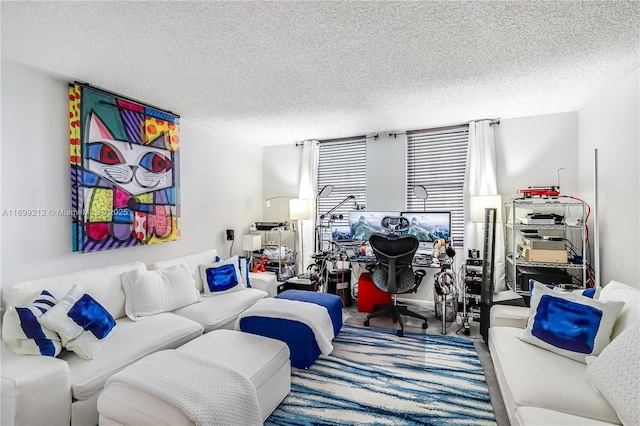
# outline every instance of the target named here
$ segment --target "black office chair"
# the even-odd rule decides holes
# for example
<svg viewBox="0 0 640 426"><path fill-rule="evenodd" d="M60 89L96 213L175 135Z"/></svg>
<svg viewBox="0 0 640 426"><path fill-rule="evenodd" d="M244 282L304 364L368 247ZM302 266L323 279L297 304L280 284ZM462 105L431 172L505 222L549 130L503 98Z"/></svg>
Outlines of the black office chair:
<svg viewBox="0 0 640 426"><path fill-rule="evenodd" d="M403 217L395 217L387 216L382 219L382 228L389 230L389 235L378 233L371 234L369 241L378 262L365 266L371 274L374 285L381 290L392 294L393 304L370 313L364 322L364 326L369 326L371 318L391 314L394 323L399 323L401 329L396 332L399 337L404 335L404 324L402 314L423 320L422 328L426 329L428 325L426 317L411 311L405 306L397 304L397 294L402 294L416 292L426 274L425 271L419 270L414 271L412 267L413 257L419 246L419 241L416 236L407 234L402 235L398 234L409 228L409 220Z"/></svg>

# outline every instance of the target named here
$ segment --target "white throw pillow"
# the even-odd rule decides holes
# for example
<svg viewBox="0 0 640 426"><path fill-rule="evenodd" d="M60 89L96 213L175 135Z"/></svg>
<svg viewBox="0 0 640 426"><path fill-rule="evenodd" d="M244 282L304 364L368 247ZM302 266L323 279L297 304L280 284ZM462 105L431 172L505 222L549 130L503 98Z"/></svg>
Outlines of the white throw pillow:
<svg viewBox="0 0 640 426"><path fill-rule="evenodd" d="M136 322L144 317L170 311L201 301L200 295L196 288L196 283L191 270L187 265L182 264L150 271L137 269L121 273L121 279L125 295L125 311L128 317Z"/></svg>
<svg viewBox="0 0 640 426"><path fill-rule="evenodd" d="M640 425L640 383L638 376L640 369L640 321L629 326L619 335L596 357L590 356L586 358L587 364L587 376L590 382L597 392L601 394L614 409L624 425Z"/></svg>
<svg viewBox="0 0 640 426"><path fill-rule="evenodd" d="M57 332L60 336L63 344L66 349L74 352L83 359L92 359L96 356L107 340L116 324L111 314L79 286L75 284L61 301L38 318L39 322L46 327Z"/></svg>
<svg viewBox="0 0 640 426"><path fill-rule="evenodd" d="M589 298L573 292L560 292L549 289L543 284L535 283L530 302L531 307L527 325L520 336L521 340L570 358L584 363L586 355L597 355L609 344L614 324L618 315L624 306L624 302L612 301L607 302Z"/></svg>
<svg viewBox="0 0 640 426"><path fill-rule="evenodd" d="M61 352L62 346L60 337L56 332L45 327L40 324L37 319L51 308L57 304L57 300L48 291L43 290L39 296L29 305L24 307L9 307L3 318L2 329L2 337L10 350L17 354L24 355L40 355L56 357Z"/></svg>
<svg viewBox="0 0 640 426"><path fill-rule="evenodd" d="M204 292L205 296L212 296L246 289L242 279L239 267L238 256L236 255L228 259L209 265L200 265L199 267L204 286Z"/></svg>

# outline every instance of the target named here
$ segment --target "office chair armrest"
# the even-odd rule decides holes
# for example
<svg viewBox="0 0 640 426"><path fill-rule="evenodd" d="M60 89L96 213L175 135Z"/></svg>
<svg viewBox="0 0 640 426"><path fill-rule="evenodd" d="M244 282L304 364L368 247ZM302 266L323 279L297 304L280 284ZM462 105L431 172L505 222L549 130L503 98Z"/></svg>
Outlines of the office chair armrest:
<svg viewBox="0 0 640 426"><path fill-rule="evenodd" d="M413 292L417 292L418 287L421 285L423 279L426 275L426 271L422 270L414 270L415 284L413 291Z"/></svg>
<svg viewBox="0 0 640 426"><path fill-rule="evenodd" d="M376 262L372 263L369 263L365 264L365 269L370 273L372 272L375 267L376 267L378 263Z"/></svg>

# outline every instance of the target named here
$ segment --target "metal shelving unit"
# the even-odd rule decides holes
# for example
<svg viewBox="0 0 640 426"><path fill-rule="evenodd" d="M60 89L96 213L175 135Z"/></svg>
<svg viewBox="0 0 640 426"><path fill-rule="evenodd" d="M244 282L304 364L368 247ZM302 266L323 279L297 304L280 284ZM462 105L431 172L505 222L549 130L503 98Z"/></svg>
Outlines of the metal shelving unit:
<svg viewBox="0 0 640 426"><path fill-rule="evenodd" d="M519 268L539 268L560 269L569 272L575 278L575 282L579 282L582 288L586 288L588 284L588 278L587 271L588 267L587 250L586 216L587 212L585 203L571 198L560 197L547 199L535 198L515 199L504 204L505 212L505 228L507 272L507 284L510 289L521 295L530 296L530 292L518 287L517 279ZM547 232L563 237L565 248L571 253L567 263L527 261L517 253L517 244L522 238L521 231L526 229ZM527 224L519 221L519 214L523 211L563 214L564 219L562 223L550 224ZM577 219L577 224L569 225L564 222L570 217Z"/></svg>

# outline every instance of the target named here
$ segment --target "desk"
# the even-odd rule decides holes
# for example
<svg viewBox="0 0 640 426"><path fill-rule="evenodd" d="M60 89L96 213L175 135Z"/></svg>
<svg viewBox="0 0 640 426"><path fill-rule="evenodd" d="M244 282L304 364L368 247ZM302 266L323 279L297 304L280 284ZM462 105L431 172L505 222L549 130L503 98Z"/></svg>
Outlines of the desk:
<svg viewBox="0 0 640 426"><path fill-rule="evenodd" d="M417 305L421 305L426 304L433 308L435 304L434 297L434 274L440 270L440 266L431 266L430 260L427 264L422 263L412 265L413 270L424 270L426 275L415 293L398 294L397 299L400 302ZM365 267L367 263L375 263L375 256L372 260L362 261L363 257L350 258L352 273L351 281L352 286L358 282L360 274L366 271Z"/></svg>

